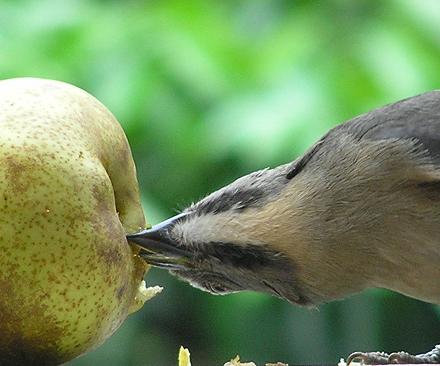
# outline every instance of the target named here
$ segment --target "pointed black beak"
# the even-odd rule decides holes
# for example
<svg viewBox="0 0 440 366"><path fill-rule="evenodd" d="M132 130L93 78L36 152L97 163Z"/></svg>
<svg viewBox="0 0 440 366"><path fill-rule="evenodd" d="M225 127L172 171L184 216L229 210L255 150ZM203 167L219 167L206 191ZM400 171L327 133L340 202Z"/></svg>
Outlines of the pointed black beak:
<svg viewBox="0 0 440 366"><path fill-rule="evenodd" d="M189 213L181 213L154 226L150 229L146 229L136 233L130 234L126 236L128 241L136 244L142 248L141 252L139 254L145 261L154 266L171 270L180 270L188 268L190 264L191 253L186 249L182 247L170 237L170 232L175 225L186 217Z"/></svg>

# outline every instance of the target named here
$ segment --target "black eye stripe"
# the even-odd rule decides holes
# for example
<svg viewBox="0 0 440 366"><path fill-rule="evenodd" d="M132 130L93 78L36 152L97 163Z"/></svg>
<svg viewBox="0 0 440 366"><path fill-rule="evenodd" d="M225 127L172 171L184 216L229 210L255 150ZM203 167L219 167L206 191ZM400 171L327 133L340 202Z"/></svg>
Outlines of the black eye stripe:
<svg viewBox="0 0 440 366"><path fill-rule="evenodd" d="M286 267L290 266L289 260L283 255L281 253L270 250L262 246L249 244L247 245L238 245L230 243L217 242L203 243L203 253L204 255L218 258L221 262L230 264L236 267L251 269L259 267L276 265L277 267L286 265Z"/></svg>

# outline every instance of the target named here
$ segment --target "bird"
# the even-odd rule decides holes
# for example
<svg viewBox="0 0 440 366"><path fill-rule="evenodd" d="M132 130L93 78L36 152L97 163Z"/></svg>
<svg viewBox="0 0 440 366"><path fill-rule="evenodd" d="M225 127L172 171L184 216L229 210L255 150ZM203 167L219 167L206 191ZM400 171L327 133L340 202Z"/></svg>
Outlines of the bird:
<svg viewBox="0 0 440 366"><path fill-rule="evenodd" d="M344 298L368 288L384 288L430 303L440 305L440 90L434 90L386 105L355 117L331 129L302 155L293 161L276 167L263 169L246 175L192 204L174 217L152 227L127 235L127 241L141 248L140 255L150 264L167 270L195 287L213 294L226 294L246 290L268 293L294 304L313 307L330 301ZM355 360L370 364L405 363L440 363L440 344L431 351L414 356L404 352L355 352L349 356L348 362Z"/></svg>

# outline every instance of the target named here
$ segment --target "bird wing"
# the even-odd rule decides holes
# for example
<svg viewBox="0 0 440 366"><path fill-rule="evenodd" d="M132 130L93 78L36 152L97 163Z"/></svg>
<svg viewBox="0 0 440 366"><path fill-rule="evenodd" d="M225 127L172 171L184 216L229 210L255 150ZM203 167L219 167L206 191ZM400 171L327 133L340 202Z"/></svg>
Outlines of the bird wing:
<svg viewBox="0 0 440 366"><path fill-rule="evenodd" d="M372 111L354 118L342 126L346 126L346 132L358 139L380 140L395 139L406 139L417 140L428 152L435 162L440 164L440 91L434 91L408 98Z"/></svg>
<svg viewBox="0 0 440 366"><path fill-rule="evenodd" d="M436 90L402 100L385 106L356 117L332 129L314 145L302 156L294 161L289 167L286 178L290 179L299 173L306 165L319 151L326 141L330 139L340 137L340 133L346 133L358 140L399 140L403 139L416 141L419 144L426 150L431 158L433 163L440 165L440 90Z"/></svg>

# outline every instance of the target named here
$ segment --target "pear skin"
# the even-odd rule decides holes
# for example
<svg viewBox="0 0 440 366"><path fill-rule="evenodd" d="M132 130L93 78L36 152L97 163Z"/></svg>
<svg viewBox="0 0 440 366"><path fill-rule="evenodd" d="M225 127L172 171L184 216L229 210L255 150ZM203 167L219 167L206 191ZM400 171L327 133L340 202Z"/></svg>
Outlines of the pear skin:
<svg viewBox="0 0 440 366"><path fill-rule="evenodd" d="M147 266L127 243L125 235L145 227L146 223L140 202L138 186L134 164L125 134L114 116L98 101L83 90L62 82L31 78L0 80L0 338L0 365L57 365L72 359L98 346L118 328L130 312L140 307L146 298L142 282Z"/></svg>

